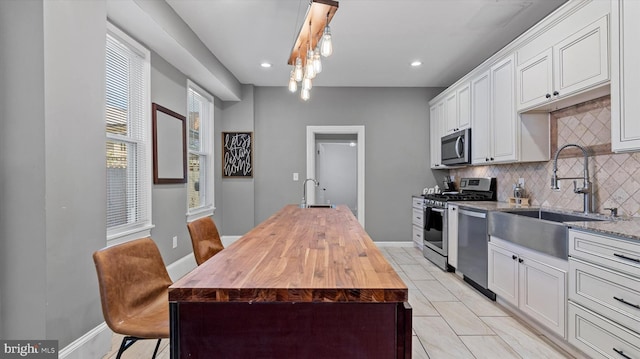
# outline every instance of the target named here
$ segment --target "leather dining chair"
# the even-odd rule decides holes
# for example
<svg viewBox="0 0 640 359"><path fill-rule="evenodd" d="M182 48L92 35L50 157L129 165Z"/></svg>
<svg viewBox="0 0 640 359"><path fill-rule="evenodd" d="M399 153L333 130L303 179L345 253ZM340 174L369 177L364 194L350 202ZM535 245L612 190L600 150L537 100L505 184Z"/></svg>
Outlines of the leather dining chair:
<svg viewBox="0 0 640 359"><path fill-rule="evenodd" d="M192 243L194 255L198 266L219 252L224 249L220 236L214 221L211 217L204 217L197 220L187 223Z"/></svg>
<svg viewBox="0 0 640 359"><path fill-rule="evenodd" d="M151 238L142 238L96 251L93 256L97 272L103 315L107 324L112 331L125 336L121 344L116 358L120 358L123 352L138 340L145 339L158 339L152 358L155 358L162 338L169 338L169 315L168 288L172 283L165 266L158 248Z"/></svg>

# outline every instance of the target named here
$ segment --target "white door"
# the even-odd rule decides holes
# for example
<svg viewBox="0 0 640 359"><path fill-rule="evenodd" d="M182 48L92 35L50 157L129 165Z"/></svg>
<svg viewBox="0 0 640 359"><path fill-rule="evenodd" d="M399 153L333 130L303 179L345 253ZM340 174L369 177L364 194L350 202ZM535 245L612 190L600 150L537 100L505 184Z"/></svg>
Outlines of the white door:
<svg viewBox="0 0 640 359"><path fill-rule="evenodd" d="M351 140L317 140L316 145L316 178L320 185L316 189L316 203L321 204L342 204L346 205L351 209L355 216L357 216L357 145L355 137Z"/></svg>
<svg viewBox="0 0 640 359"><path fill-rule="evenodd" d="M490 82L489 71L487 71L472 80L471 85L471 119L472 123L471 127L472 161L473 164L481 164L489 162L490 152L489 154L490 130Z"/></svg>
<svg viewBox="0 0 640 359"><path fill-rule="evenodd" d="M550 48L519 66L516 71L517 81L517 106L519 110L541 104L551 100L553 91L552 53L552 49Z"/></svg>
<svg viewBox="0 0 640 359"><path fill-rule="evenodd" d="M490 242L488 246L488 288L498 295L498 296L516 306L518 305L518 257L512 252L497 246Z"/></svg>

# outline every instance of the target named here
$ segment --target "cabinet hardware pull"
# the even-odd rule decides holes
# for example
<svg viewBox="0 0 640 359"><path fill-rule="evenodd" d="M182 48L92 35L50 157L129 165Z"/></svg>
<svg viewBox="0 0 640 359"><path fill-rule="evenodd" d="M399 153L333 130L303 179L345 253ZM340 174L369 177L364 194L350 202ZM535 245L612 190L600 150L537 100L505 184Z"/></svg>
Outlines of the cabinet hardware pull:
<svg viewBox="0 0 640 359"><path fill-rule="evenodd" d="M615 348L613 348L614 351L623 357L627 359L633 359L627 355L621 350L619 350Z"/></svg>
<svg viewBox="0 0 640 359"><path fill-rule="evenodd" d="M626 256L621 254L615 253L614 252L614 256L624 259L632 261L639 263L640 263L640 259L632 258Z"/></svg>
<svg viewBox="0 0 640 359"><path fill-rule="evenodd" d="M544 96L548 99L551 98L551 94L548 93Z"/></svg>
<svg viewBox="0 0 640 359"><path fill-rule="evenodd" d="M519 263L523 263L524 260L521 258L519 258L518 261Z"/></svg>
<svg viewBox="0 0 640 359"><path fill-rule="evenodd" d="M515 260L518 258L516 255L512 255L512 259Z"/></svg>
<svg viewBox="0 0 640 359"><path fill-rule="evenodd" d="M636 304L633 304L628 302L622 298L619 298L614 296L613 298L618 301L627 305L635 308L640 309L640 305Z"/></svg>
<svg viewBox="0 0 640 359"><path fill-rule="evenodd" d="M559 92L558 91L554 91L553 94L554 96L558 96L559 94Z"/></svg>
<svg viewBox="0 0 640 359"><path fill-rule="evenodd" d="M495 159L492 157L489 159L492 161Z"/></svg>
<svg viewBox="0 0 640 359"><path fill-rule="evenodd" d="M488 162L490 160L487 158L485 158L485 161Z"/></svg>

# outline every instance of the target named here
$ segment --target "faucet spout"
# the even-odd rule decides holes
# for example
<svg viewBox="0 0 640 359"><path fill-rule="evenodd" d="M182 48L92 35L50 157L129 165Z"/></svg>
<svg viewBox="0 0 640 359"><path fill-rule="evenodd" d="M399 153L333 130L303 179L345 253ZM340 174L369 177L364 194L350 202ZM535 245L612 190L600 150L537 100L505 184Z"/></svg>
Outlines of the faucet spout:
<svg viewBox="0 0 640 359"><path fill-rule="evenodd" d="M557 150L554 156L553 168L553 172L551 180L551 190L559 190L558 180L567 179L583 179L583 187L578 187L576 181L574 181L574 193L579 194L583 194L583 212L586 214L592 212L592 184L589 179L588 153L585 148L577 144L570 144L572 143L564 145ZM564 177L562 178L557 176L557 163L560 152L568 147L574 147L578 148L582 151L584 159L583 168L583 177Z"/></svg>
<svg viewBox="0 0 640 359"><path fill-rule="evenodd" d="M317 187L319 186L319 182L316 180L312 178L308 178L304 181L303 186L303 196L302 201L300 207L304 208L307 204L307 182L311 181L314 182L316 188Z"/></svg>

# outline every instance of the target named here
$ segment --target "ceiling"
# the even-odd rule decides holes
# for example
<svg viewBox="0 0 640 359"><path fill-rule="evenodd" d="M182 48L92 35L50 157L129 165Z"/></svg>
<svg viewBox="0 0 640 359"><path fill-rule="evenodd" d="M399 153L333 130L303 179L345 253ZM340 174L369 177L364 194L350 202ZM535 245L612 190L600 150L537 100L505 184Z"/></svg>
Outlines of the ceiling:
<svg viewBox="0 0 640 359"><path fill-rule="evenodd" d="M331 23L334 47L333 56L322 60L324 71L314 79L314 86L377 87L447 87L474 68L558 7L567 0L341 0L336 14ZM308 7L308 0L165 0L228 70L242 83L260 86L286 86L291 68L287 63L291 49ZM409 65L414 60L422 61L422 65L414 68ZM261 68L261 62L272 63L272 68Z"/></svg>

